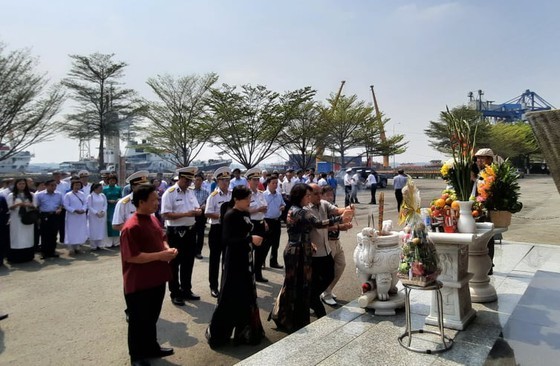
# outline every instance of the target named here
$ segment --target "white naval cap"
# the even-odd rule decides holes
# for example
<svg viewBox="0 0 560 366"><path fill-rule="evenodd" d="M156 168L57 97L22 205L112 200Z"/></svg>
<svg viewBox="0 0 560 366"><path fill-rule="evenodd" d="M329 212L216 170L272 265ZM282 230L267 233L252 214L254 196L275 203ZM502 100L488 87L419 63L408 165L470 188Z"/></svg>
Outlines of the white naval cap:
<svg viewBox="0 0 560 366"><path fill-rule="evenodd" d="M349 168L345 171L348 173L352 172L352 170L353 169Z"/></svg>
<svg viewBox="0 0 560 366"><path fill-rule="evenodd" d="M223 167L221 167L216 170L215 170L213 175L215 179L220 179L224 178L228 179L231 178L231 171L229 167L225 166Z"/></svg>
<svg viewBox="0 0 560 366"><path fill-rule="evenodd" d="M177 173L178 178L184 177L190 180L194 180L194 177L198 170L198 168L193 166L188 166L190 167L184 167L176 170L176 175Z"/></svg>
<svg viewBox="0 0 560 366"><path fill-rule="evenodd" d="M149 171L139 171L132 174L128 177L126 179L126 183L128 183L132 185L142 184L143 183L147 183L148 181Z"/></svg>
<svg viewBox="0 0 560 366"><path fill-rule="evenodd" d="M260 178L262 174L262 171L258 168L255 167L250 169L245 172L245 177L249 180L253 178Z"/></svg>
<svg viewBox="0 0 560 366"><path fill-rule="evenodd" d="M85 177L89 176L89 171L85 170L81 170L78 172L78 176L81 177Z"/></svg>

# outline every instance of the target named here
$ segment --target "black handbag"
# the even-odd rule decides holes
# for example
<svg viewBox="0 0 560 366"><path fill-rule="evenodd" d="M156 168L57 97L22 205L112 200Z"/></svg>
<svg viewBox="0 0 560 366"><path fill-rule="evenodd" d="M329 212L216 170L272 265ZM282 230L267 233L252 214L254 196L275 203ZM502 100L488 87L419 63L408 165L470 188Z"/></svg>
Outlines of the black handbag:
<svg viewBox="0 0 560 366"><path fill-rule="evenodd" d="M35 208L20 207L19 212L20 217L22 224L27 225L32 225L37 223L39 219L39 211Z"/></svg>

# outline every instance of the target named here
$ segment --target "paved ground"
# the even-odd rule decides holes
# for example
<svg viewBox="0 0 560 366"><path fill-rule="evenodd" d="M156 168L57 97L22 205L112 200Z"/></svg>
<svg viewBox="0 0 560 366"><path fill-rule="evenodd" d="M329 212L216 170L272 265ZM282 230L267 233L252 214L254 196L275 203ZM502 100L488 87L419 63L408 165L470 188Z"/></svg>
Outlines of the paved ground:
<svg viewBox="0 0 560 366"><path fill-rule="evenodd" d="M59 259L44 261L37 259L30 263L0 269L0 310L10 314L9 318L0 322L0 365L128 365L126 342L126 325L123 312L124 306L119 252L104 249L101 253L90 253L73 256L64 255ZM283 270L265 270L265 276L272 282L258 285L259 304L267 338L261 345L255 347L243 346L237 347L229 346L217 351L210 350L203 335L216 302L209 294L207 278L208 263L206 258L195 263L193 290L202 296L201 301L190 303L183 307L175 307L166 296L158 327L160 343L175 348L176 354L164 360L156 361L155 365L232 365L284 337L284 333L275 331L266 319L274 298L283 280ZM557 231L560 226L560 215L557 208L560 204L560 197L549 177L528 177L520 181L525 209L514 216L510 230L503 235L508 241L558 244ZM347 269L335 291L343 305L358 297L359 285L356 280L352 257L357 229L367 225L367 216L373 210L377 218L377 206L359 204L355 229L343 235L343 244L346 251ZM417 183L426 202L437 196L443 187L443 181L418 179ZM377 192L386 192L385 216L396 221L395 199L392 190L388 188ZM360 202L369 202L368 191L360 194Z"/></svg>

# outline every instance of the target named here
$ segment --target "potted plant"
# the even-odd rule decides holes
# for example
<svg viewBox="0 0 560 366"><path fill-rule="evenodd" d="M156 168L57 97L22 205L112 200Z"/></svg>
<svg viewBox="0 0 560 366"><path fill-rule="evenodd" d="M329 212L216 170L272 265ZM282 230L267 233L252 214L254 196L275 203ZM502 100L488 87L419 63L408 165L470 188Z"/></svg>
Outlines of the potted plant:
<svg viewBox="0 0 560 366"><path fill-rule="evenodd" d="M500 164L493 163L485 168L480 174L483 180L479 185L479 196L477 200L483 203L484 207L488 212L490 219L496 227L505 227L510 226L512 213L519 212L523 206L519 200L520 194L520 188L518 182L519 175L516 170L507 159L506 161Z"/></svg>

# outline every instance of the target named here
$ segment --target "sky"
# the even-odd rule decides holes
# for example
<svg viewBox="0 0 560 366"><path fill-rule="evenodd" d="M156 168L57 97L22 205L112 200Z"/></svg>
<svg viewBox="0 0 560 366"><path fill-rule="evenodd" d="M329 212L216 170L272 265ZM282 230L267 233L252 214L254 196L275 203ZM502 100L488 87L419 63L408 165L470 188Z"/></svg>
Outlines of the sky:
<svg viewBox="0 0 560 366"><path fill-rule="evenodd" d="M528 89L536 92L554 106L560 107L559 79L560 33L556 15L560 13L560 2L544 0L525 1L505 0L440 1L432 0L405 1L353 0L264 1L260 0L211 1L163 0L99 0L94 2L50 0L1 0L0 40L10 49L30 48L32 54L40 59L38 67L54 84L64 78L71 66L69 54L115 53L115 60L129 63L123 81L145 98L154 99L145 80L161 73L178 76L216 72L220 77L218 83L264 85L273 91L283 92L309 86L317 91L317 99L322 100L338 90L341 80L346 81L343 92L371 103L370 85L374 85L380 110L391 120L386 127L387 134L404 134L409 143L407 152L395 157L396 163L417 162L445 158L430 148L424 131L430 120L436 120L443 109L468 103L468 91L484 90L484 98L501 103L518 96ZM36 155L30 163L58 162L78 159L78 144L60 132L50 141L38 144L29 149ZM206 148L200 159L217 158L215 150ZM59 118L72 111L72 102L67 102Z"/></svg>

